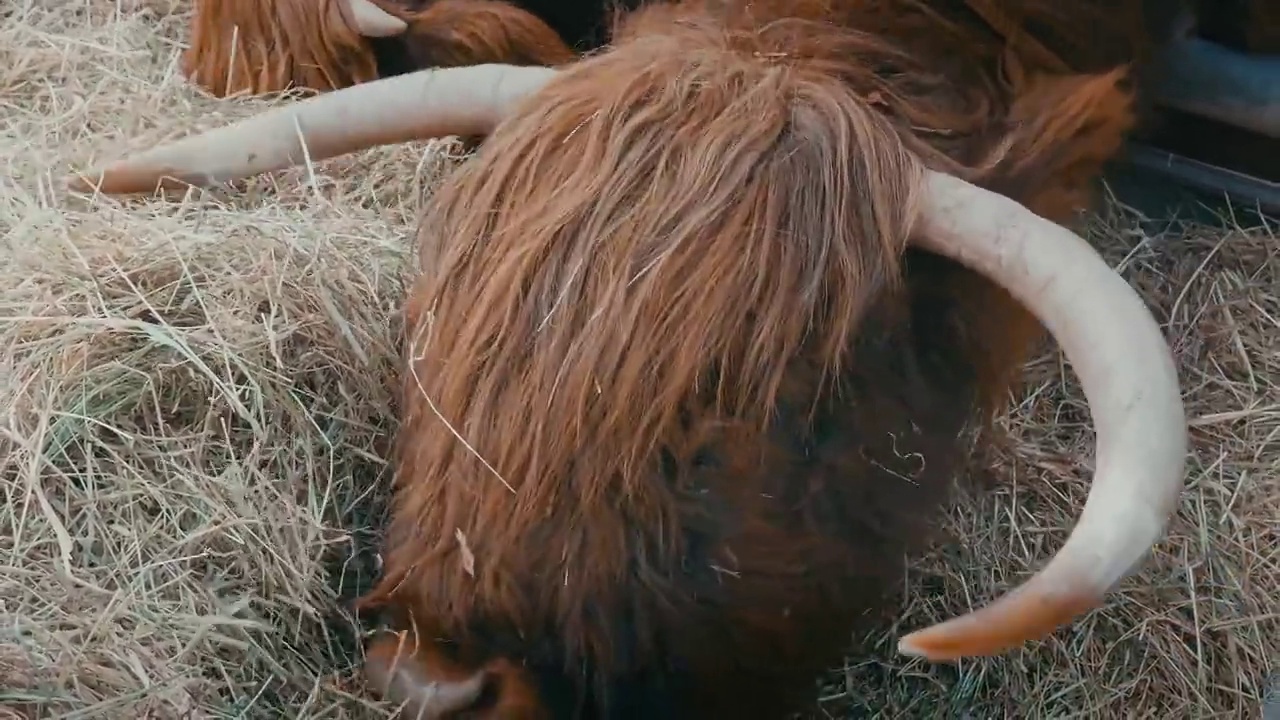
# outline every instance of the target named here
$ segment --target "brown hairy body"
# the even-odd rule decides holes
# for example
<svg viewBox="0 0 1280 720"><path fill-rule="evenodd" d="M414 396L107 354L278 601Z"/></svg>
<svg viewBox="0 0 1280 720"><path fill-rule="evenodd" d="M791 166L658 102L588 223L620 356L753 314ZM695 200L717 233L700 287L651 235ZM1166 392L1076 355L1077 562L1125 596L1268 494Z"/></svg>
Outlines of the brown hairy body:
<svg viewBox="0 0 1280 720"><path fill-rule="evenodd" d="M948 259L903 246L912 184L909 156L1008 196L1060 223L1089 203L1089 185L1134 122L1124 57L1090 62L1083 72L1044 68L956 2L707 0L652 5L620 19L613 46L570 67L492 136L431 200L419 232L423 268L406 309L406 363L394 504L381 581L363 605L382 609L433 678L463 677L483 667L491 674L474 716L500 718L782 718L811 698L814 676L840 660L854 636L891 614L906 555L923 547L968 454L967 431L997 411L1041 328L1005 291Z"/></svg>
<svg viewBox="0 0 1280 720"><path fill-rule="evenodd" d="M374 40L372 44L381 75L385 77L430 67L448 67L499 62L521 65L559 65L573 60L576 56L557 30L529 11L501 0L437 0L411 14L408 32L401 37Z"/></svg>
<svg viewBox="0 0 1280 720"><path fill-rule="evenodd" d="M384 6L391 8L399 7L410 14L423 13L439 5L448 3L463 8L467 6L502 5L519 10L539 20L556 33L567 48L579 53L597 48L609 40L609 32L615 13L638 7L644 0L399 0L383 0Z"/></svg>

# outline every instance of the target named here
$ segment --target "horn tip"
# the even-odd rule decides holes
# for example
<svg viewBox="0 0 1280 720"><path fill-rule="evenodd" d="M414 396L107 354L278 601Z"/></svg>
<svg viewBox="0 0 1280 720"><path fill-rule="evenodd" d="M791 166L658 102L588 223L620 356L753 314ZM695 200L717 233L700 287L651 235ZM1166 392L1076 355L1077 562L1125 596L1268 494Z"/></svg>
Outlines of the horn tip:
<svg viewBox="0 0 1280 720"><path fill-rule="evenodd" d="M88 177L101 177L101 172L93 173L75 173L64 177L63 182L64 187L71 192L82 193L92 193L95 189L96 185L89 180Z"/></svg>
<svg viewBox="0 0 1280 720"><path fill-rule="evenodd" d="M932 662L954 661L963 658L999 655L1027 642L1042 639L1080 615L1103 604L1103 593L1085 591L1053 596L1033 591L1005 597L993 604L969 614L927 627L900 638L897 649L900 654L910 657L919 657Z"/></svg>
<svg viewBox="0 0 1280 720"><path fill-rule="evenodd" d="M937 637L932 628L923 630L911 633L899 639L897 646L898 653L905 656L919 658L931 662L945 662L954 661L966 653L955 653L948 648L949 643Z"/></svg>
<svg viewBox="0 0 1280 720"><path fill-rule="evenodd" d="M96 193L106 195L124 195L163 191L185 191L195 187L206 187L216 183L216 178L207 174L197 173L180 173L175 171L113 167L89 172L79 172L66 176L64 182L67 189L72 192L89 194Z"/></svg>

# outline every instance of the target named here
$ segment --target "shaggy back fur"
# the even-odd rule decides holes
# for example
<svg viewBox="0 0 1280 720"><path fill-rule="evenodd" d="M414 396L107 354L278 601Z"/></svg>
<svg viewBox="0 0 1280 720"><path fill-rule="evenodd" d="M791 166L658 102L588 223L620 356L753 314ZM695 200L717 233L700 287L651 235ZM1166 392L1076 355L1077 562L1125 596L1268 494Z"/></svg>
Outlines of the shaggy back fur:
<svg viewBox="0 0 1280 720"><path fill-rule="evenodd" d="M555 31L566 45L575 52L580 53L595 49L608 41L611 22L621 12L634 9L647 0L509 0L503 4L522 10L539 19ZM412 14L420 12L438 4L443 0L379 0L380 2L398 5ZM474 0L448 0L466 4ZM479 0L483 2L498 2L498 0Z"/></svg>
<svg viewBox="0 0 1280 720"><path fill-rule="evenodd" d="M1038 329L1026 311L985 279L931 253L906 249L921 162L993 188L1060 222L1088 201L1088 184L1133 122L1123 67L1081 76L1037 73L989 33L913 1L707 0L648 6L621 21L614 47L570 66L505 122L431 200L419 233L423 269L406 307L407 363L397 450L397 487L380 583L362 602L414 636L420 664L443 676L487 667L493 684L476 709L480 717L631 718L781 718L810 699L815 675L838 661L852 635L891 613L906 554L921 548L967 453L966 426L996 410Z"/></svg>
<svg viewBox="0 0 1280 720"><path fill-rule="evenodd" d="M572 61L576 56L559 34L536 15L509 3L496 0L437 0L408 16L409 32L402 38L377 39L372 42L379 61L379 71L384 77L430 67L451 67L489 63L555 66Z"/></svg>

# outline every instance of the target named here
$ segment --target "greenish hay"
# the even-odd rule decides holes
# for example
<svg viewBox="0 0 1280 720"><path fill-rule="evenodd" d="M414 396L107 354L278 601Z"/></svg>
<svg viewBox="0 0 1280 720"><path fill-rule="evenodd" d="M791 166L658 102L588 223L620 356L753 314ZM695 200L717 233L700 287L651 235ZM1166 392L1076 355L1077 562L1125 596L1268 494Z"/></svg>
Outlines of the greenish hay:
<svg viewBox="0 0 1280 720"><path fill-rule="evenodd" d="M0 500L0 717L369 719L388 716L351 676L360 634L342 604L369 582L386 472L399 305L413 261L411 235L417 204L451 161L448 142L386 148L166 201L65 198L53 190L74 166L258 112L269 100L216 101L199 96L175 71L188 5L178 0L35 0L0 24L0 333ZM1181 369L1194 444L1182 510L1141 575L1125 583L1106 606L1040 644L1003 658L936 667L895 656L887 634L879 654L834 669L821 689L822 717L949 718L1048 717L1256 718L1280 659L1280 248L1270 229L1189 227L1148 238L1132 212L1114 206L1090 224L1096 242L1166 322ZM988 489L973 492L949 517L956 542L914 565L901 628L916 628L990 599L1038 568L1063 541L1087 492L1092 443L1086 404L1061 355L1051 348L1028 366L1028 382L989 459Z"/></svg>

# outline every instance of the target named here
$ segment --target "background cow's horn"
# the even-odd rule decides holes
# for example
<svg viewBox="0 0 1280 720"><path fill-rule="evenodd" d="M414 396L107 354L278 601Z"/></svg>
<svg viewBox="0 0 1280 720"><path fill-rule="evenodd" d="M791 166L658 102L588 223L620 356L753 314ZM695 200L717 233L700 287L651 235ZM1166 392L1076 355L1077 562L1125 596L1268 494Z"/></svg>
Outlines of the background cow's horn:
<svg viewBox="0 0 1280 720"><path fill-rule="evenodd" d="M1085 508L1066 543L1044 569L1018 588L981 609L905 636L898 645L901 652L934 660L996 654L1028 640L1038 639L1103 601L1106 592L1128 575L1161 537L1181 491L1187 443L1187 427L1172 355L1159 328L1137 293L1080 237L1009 199L945 174L925 173L919 218L912 241L986 275L1009 291L1041 320L1063 349L1087 397L1096 432L1096 470Z"/></svg>
<svg viewBox="0 0 1280 720"><path fill-rule="evenodd" d="M405 21L387 12L369 0L341 0L340 6L354 30L364 37L391 37L401 35L406 31L408 26Z"/></svg>
<svg viewBox="0 0 1280 720"><path fill-rule="evenodd" d="M550 68L491 64L455 68L425 70L348 87L284 106L218 129L172 142L67 180L72 191L114 194L152 192L158 187L176 188L225 182L303 163L303 141L312 162L375 146L452 135L486 136L521 99L543 87L556 73Z"/></svg>

